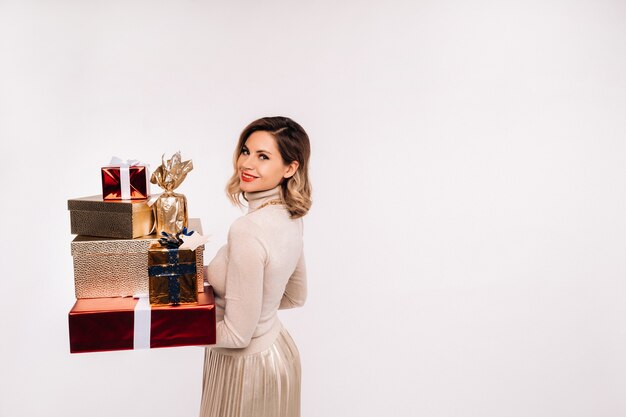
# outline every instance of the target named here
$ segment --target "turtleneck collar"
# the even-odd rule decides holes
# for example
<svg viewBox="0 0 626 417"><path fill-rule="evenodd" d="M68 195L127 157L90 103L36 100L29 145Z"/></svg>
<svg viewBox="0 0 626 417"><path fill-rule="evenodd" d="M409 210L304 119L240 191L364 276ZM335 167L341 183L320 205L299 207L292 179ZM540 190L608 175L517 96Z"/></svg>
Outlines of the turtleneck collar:
<svg viewBox="0 0 626 417"><path fill-rule="evenodd" d="M256 192L245 192L244 195L248 202L248 212L254 211L260 206L265 203L271 200L280 200L280 184L278 186L272 189Z"/></svg>

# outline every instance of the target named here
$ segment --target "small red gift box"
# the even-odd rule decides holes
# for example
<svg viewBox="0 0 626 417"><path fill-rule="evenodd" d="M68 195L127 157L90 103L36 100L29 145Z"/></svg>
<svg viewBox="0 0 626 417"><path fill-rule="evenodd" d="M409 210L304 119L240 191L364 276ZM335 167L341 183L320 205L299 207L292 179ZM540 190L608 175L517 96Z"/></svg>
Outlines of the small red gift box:
<svg viewBox="0 0 626 417"><path fill-rule="evenodd" d="M109 200L145 199L149 197L149 171L147 167L142 165L124 166L122 163L121 166L110 166L101 168L102 179L103 200Z"/></svg>
<svg viewBox="0 0 626 417"><path fill-rule="evenodd" d="M78 299L69 314L70 353L75 353L184 346L205 345L216 344L215 300L210 286L208 291L198 294L198 304L183 304L176 306L150 306L147 298L140 299L130 298L112 298Z"/></svg>

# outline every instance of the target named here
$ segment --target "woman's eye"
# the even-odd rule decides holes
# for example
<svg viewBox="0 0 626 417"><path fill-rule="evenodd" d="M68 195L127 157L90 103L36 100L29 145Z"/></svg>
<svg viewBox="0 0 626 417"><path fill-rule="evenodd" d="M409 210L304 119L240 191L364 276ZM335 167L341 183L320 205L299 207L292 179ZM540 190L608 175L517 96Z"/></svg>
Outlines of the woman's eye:
<svg viewBox="0 0 626 417"><path fill-rule="evenodd" d="M265 155L264 154L260 154L259 157L260 159L264 160L268 160L269 158Z"/></svg>
<svg viewBox="0 0 626 417"><path fill-rule="evenodd" d="M242 148L240 154L244 155L248 155L249 154L249 150L246 148Z"/></svg>

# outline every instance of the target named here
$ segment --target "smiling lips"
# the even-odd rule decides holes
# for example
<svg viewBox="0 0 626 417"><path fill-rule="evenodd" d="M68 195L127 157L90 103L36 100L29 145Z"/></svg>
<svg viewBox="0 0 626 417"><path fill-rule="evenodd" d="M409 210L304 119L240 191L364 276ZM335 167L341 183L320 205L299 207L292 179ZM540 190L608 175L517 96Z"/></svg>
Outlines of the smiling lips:
<svg viewBox="0 0 626 417"><path fill-rule="evenodd" d="M250 182L254 180L259 177L257 177L253 176L244 172L242 172L241 175L241 179L245 182Z"/></svg>

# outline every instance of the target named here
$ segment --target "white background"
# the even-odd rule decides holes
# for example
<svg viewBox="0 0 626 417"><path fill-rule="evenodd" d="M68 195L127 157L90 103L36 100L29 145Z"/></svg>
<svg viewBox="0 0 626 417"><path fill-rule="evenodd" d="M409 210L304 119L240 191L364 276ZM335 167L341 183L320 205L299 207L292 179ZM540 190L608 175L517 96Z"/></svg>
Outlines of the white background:
<svg viewBox="0 0 626 417"><path fill-rule="evenodd" d="M623 417L626 413L626 179L624 173L626 158L626 3L619 1L454 1L334 2L78 1L0 1L0 109L2 229L0 416L195 416L200 402L203 349L191 348L69 355L67 317L74 300L67 199L100 193L99 169L112 155L143 159L156 166L162 153L182 152L196 166L179 190L188 196L191 217L200 217L213 242L206 249L207 263L225 239L228 226L241 212L229 205L223 192L236 139L246 123L265 115L289 115L305 127L312 140L311 176L314 187L314 206L304 225L310 296L304 308L280 314L300 348L303 368L302 416Z"/></svg>

